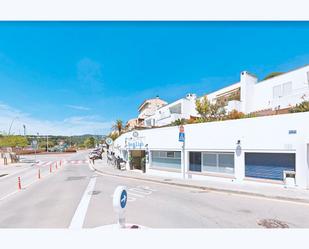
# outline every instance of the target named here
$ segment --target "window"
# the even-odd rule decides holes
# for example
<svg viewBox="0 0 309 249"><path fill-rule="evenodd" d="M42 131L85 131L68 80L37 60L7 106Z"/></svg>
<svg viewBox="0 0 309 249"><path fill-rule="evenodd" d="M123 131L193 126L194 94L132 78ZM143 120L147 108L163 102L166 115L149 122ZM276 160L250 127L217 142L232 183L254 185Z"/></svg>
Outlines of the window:
<svg viewBox="0 0 309 249"><path fill-rule="evenodd" d="M233 173L234 171L234 153L210 153L204 152L203 155L202 165L203 167L203 171L216 172L229 173Z"/></svg>
<svg viewBox="0 0 309 249"><path fill-rule="evenodd" d="M234 172L234 153L214 152L190 152L189 157L189 169L190 171L205 172L210 172L229 173L233 174Z"/></svg>
<svg viewBox="0 0 309 249"><path fill-rule="evenodd" d="M201 172L201 152L190 152L189 155L189 170L192 171Z"/></svg>
<svg viewBox="0 0 309 249"><path fill-rule="evenodd" d="M274 86L273 89L273 98L278 98L282 96L282 90L281 85L277 85L279 86Z"/></svg>
<svg viewBox="0 0 309 249"><path fill-rule="evenodd" d="M284 83L282 86L282 92L283 96L286 96L291 95L292 91L292 82L286 82L288 83Z"/></svg>
<svg viewBox="0 0 309 249"><path fill-rule="evenodd" d="M181 152L179 151L151 151L151 167L167 168L174 169L181 169Z"/></svg>

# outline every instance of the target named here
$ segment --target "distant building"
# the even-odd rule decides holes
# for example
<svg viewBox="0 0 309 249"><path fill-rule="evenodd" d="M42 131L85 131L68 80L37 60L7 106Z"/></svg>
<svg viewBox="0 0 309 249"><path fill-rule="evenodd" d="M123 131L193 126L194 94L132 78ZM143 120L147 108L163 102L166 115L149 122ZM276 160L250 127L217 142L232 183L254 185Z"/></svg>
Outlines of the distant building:
<svg viewBox="0 0 309 249"><path fill-rule="evenodd" d="M190 119L190 117L194 117L198 116L198 114L195 108L196 96L195 94L187 94L186 97L185 97L174 102L164 106L160 108L155 111L154 115L150 116L147 118L145 118L144 124L149 127L154 126L162 126L170 124L175 121L179 119L179 120L184 119Z"/></svg>
<svg viewBox="0 0 309 249"><path fill-rule="evenodd" d="M131 130L137 127L143 127L145 126L144 121L147 118L155 114L156 110L168 104L167 103L167 102L159 98L159 96L155 97L157 98L152 99L148 99L143 102L139 107L138 110L139 114L137 118L131 119L126 123L126 126L128 130Z"/></svg>
<svg viewBox="0 0 309 249"><path fill-rule="evenodd" d="M305 100L309 100L309 65L287 72L259 82L256 76L246 71L241 72L240 77L240 81L236 83L206 95L208 99L211 103L217 103L223 106L227 112L234 110L245 113L245 114L252 113L259 115L266 115L280 113L287 113L289 109Z"/></svg>
<svg viewBox="0 0 309 249"><path fill-rule="evenodd" d="M145 100L139 107L138 109L139 113L138 118L143 120L155 114L156 110L168 104L167 102L161 99L157 96L156 98L152 99Z"/></svg>

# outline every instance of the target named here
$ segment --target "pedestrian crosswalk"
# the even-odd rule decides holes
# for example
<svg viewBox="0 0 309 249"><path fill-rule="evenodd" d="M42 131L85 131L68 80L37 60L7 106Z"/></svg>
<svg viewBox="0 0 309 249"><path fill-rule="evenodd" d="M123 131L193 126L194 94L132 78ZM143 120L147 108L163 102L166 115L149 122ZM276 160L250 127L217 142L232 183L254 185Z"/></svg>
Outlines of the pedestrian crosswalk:
<svg viewBox="0 0 309 249"><path fill-rule="evenodd" d="M34 165L42 167L52 165L50 164L54 164L57 162L55 161L39 161Z"/></svg>
<svg viewBox="0 0 309 249"><path fill-rule="evenodd" d="M43 160L39 161L34 165L44 167L44 166L48 166L52 164L60 164L60 163L64 165L64 164L68 164L77 165L86 164L87 162L87 160L57 160L59 161L54 160L46 161Z"/></svg>

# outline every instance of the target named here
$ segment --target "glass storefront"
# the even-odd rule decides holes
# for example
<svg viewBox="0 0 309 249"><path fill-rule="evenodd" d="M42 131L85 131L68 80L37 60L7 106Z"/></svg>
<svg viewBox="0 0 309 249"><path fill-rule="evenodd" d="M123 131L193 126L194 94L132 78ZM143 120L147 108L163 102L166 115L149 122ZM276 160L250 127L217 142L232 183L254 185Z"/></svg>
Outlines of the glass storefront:
<svg viewBox="0 0 309 249"><path fill-rule="evenodd" d="M234 172L234 153L218 152L190 152L189 155L189 170L191 171L202 172L211 172L226 173L233 174Z"/></svg>
<svg viewBox="0 0 309 249"><path fill-rule="evenodd" d="M179 151L151 151L151 167L158 168L177 169L181 170L181 152Z"/></svg>

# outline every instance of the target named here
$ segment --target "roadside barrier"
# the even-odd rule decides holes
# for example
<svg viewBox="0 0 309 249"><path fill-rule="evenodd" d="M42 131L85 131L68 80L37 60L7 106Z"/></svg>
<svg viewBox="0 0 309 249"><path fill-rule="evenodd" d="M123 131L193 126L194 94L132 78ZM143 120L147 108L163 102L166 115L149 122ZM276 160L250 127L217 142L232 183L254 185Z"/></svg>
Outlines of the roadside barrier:
<svg viewBox="0 0 309 249"><path fill-rule="evenodd" d="M60 163L59 164L61 168L62 161L60 159Z"/></svg>
<svg viewBox="0 0 309 249"><path fill-rule="evenodd" d="M55 166L56 170L58 167L57 166L57 162L56 162Z"/></svg>
<svg viewBox="0 0 309 249"><path fill-rule="evenodd" d="M52 173L52 165L51 163L49 169L50 173Z"/></svg>
<svg viewBox="0 0 309 249"><path fill-rule="evenodd" d="M38 171L38 179L41 179L41 173L39 168Z"/></svg>
<svg viewBox="0 0 309 249"><path fill-rule="evenodd" d="M18 189L21 190L21 179L22 178L18 177Z"/></svg>

